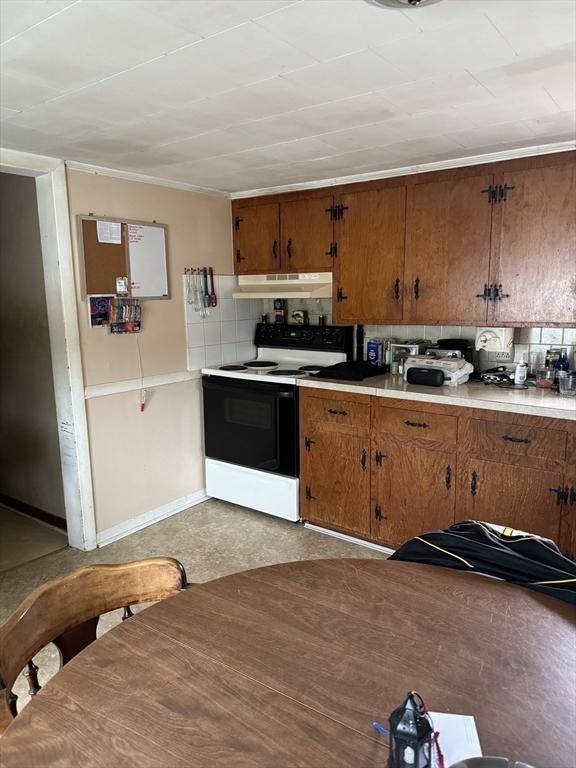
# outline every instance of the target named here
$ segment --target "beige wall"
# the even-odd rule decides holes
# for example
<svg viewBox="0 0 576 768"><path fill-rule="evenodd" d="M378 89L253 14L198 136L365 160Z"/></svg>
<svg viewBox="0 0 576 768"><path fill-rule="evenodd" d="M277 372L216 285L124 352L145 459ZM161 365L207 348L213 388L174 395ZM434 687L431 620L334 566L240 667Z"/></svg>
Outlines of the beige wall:
<svg viewBox="0 0 576 768"><path fill-rule="evenodd" d="M199 380L149 388L145 412L139 412L139 392L116 393L87 400L87 411L97 530L101 532L201 490L204 484ZM158 222L168 226L168 262L171 300L142 301L142 331L138 336L145 377L186 371L186 340L182 277L185 266L212 265L219 274L233 274L231 212L230 200L223 198L75 171L68 171L68 189L78 298L80 294L76 215L87 214ZM136 335L111 336L105 328L89 329L86 303L77 298L85 387L140 378Z"/></svg>
<svg viewBox="0 0 576 768"><path fill-rule="evenodd" d="M88 425L90 436L97 532L100 532L200 490L204 484L202 456L202 429L200 379L158 387L148 392L149 398L144 413L139 412L139 392L134 391L103 397L87 400Z"/></svg>
<svg viewBox="0 0 576 768"><path fill-rule="evenodd" d="M186 346L184 308L182 297L182 276L185 266L211 265L218 274L233 274L232 247L231 206L228 199L75 171L68 171L68 189L74 253L77 267L78 249L76 214L90 214L157 222L168 225L168 266L171 300L143 301L143 329L139 336L144 372L146 376L186 370ZM92 329L88 328L86 303L79 299L78 305L85 386L139 377L137 347L133 336L113 337L103 328ZM81 296L78 273L76 268L77 295Z"/></svg>
<svg viewBox="0 0 576 768"><path fill-rule="evenodd" d="M65 513L46 302L35 185L34 178L1 173L0 178L0 493L65 519Z"/></svg>

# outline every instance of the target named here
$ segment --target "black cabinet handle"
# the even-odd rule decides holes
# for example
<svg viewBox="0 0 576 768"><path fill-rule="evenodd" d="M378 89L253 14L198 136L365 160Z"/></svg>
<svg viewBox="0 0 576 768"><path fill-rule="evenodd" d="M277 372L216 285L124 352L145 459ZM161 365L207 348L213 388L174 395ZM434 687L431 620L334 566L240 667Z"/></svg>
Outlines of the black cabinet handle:
<svg viewBox="0 0 576 768"><path fill-rule="evenodd" d="M445 473L445 477L444 477L446 489L450 489L451 487L452 469L450 465L449 464L446 468Z"/></svg>
<svg viewBox="0 0 576 768"><path fill-rule="evenodd" d="M306 436L304 439L304 444L305 450L309 452L311 449L311 445L316 443L314 442L317 442L313 440Z"/></svg>
<svg viewBox="0 0 576 768"><path fill-rule="evenodd" d="M484 284L484 289L482 294L476 294L475 297L478 298L483 298L484 301L490 300L492 297L492 285L488 286L488 284Z"/></svg>
<svg viewBox="0 0 576 768"><path fill-rule="evenodd" d="M380 451L378 449L375 454L375 464L382 467L383 459L388 457Z"/></svg>
<svg viewBox="0 0 576 768"><path fill-rule="evenodd" d="M348 415L348 412L344 410L327 409L329 410L327 412L333 415L337 415L344 416Z"/></svg>
<svg viewBox="0 0 576 768"><path fill-rule="evenodd" d="M287 249L287 255L290 260L292 257L292 241L290 238L287 242L286 251Z"/></svg>
<svg viewBox="0 0 576 768"><path fill-rule="evenodd" d="M475 496L477 492L478 478L477 472L474 470L471 475L470 490L472 496Z"/></svg>
<svg viewBox="0 0 576 768"><path fill-rule="evenodd" d="M495 200L497 192L496 187L493 187L491 183L488 188L480 190L482 194L487 194L487 201L490 206Z"/></svg>
<svg viewBox="0 0 576 768"><path fill-rule="evenodd" d="M557 488L549 488L549 491L556 494L557 500L557 504L560 505L564 503L569 501L570 496L568 487L563 487L561 486Z"/></svg>
<svg viewBox="0 0 576 768"><path fill-rule="evenodd" d="M502 284L495 284L493 288L493 298L495 301L499 301L505 298L508 298L512 295L503 293L503 288Z"/></svg>
<svg viewBox="0 0 576 768"><path fill-rule="evenodd" d="M406 419L404 423L408 426L418 428L428 428L429 424L422 422L414 422Z"/></svg>
<svg viewBox="0 0 576 768"><path fill-rule="evenodd" d="M400 298L400 279L401 278L397 277L394 284L394 297L397 302Z"/></svg>
<svg viewBox="0 0 576 768"><path fill-rule="evenodd" d="M568 500L568 501L571 507L572 506L576 503L576 488L573 486L571 486L568 493L569 493Z"/></svg>
<svg viewBox="0 0 576 768"><path fill-rule="evenodd" d="M420 295L419 291L419 287L420 283L419 277L416 277L414 281L413 288L414 296L415 300L418 300Z"/></svg>
<svg viewBox="0 0 576 768"><path fill-rule="evenodd" d="M502 438L503 440L508 441L513 443L526 444L530 444L532 440L525 438L517 437L506 435L505 434Z"/></svg>
<svg viewBox="0 0 576 768"><path fill-rule="evenodd" d="M382 512L380 504L376 504L374 509L374 513L375 519L379 521L388 519L387 516L383 515Z"/></svg>
<svg viewBox="0 0 576 768"><path fill-rule="evenodd" d="M239 262L246 259L242 256L241 255L240 249L237 249L236 252L236 261Z"/></svg>
<svg viewBox="0 0 576 768"><path fill-rule="evenodd" d="M275 239L273 243L272 250L273 258L276 259L278 258L278 241L276 240Z"/></svg>
<svg viewBox="0 0 576 768"><path fill-rule="evenodd" d="M314 500L317 498L313 496L311 492L311 488L310 486L306 486L305 491L305 497L307 501Z"/></svg>
<svg viewBox="0 0 576 768"><path fill-rule="evenodd" d="M363 470L366 470L367 458L367 451L366 449L362 449L361 456L361 461L360 459L361 466Z"/></svg>

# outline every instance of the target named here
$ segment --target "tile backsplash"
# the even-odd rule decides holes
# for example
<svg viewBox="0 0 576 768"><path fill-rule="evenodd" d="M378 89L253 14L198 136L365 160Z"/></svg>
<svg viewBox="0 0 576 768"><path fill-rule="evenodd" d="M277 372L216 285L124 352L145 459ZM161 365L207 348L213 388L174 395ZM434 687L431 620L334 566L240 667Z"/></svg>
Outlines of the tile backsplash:
<svg viewBox="0 0 576 768"><path fill-rule="evenodd" d="M546 352L550 347L566 347L572 370L576 367L575 355L576 351L576 328L551 328L514 328L514 342L513 353L509 361L497 360L505 364L511 364L525 360L529 363L534 359L536 366L543 365L545 360ZM420 338L435 341L441 338L465 338L474 341L476 333L476 327L466 326L405 326L387 325L379 326L365 325L365 339L393 337L402 340ZM496 353L488 353L482 352L481 363L485 362L487 366L496 362Z"/></svg>
<svg viewBox="0 0 576 768"><path fill-rule="evenodd" d="M215 275L215 286L218 302L217 307L211 307L209 315L204 318L194 310L193 297L189 295L187 280L184 275L183 284L187 333L187 348L188 370L197 370L205 366L215 366L253 359L255 355L255 348L253 344L255 326L263 311L263 301L246 299L236 300L232 298L232 293L238 284L234 276Z"/></svg>
<svg viewBox="0 0 576 768"><path fill-rule="evenodd" d="M231 297L237 284L235 276L215 276L218 306L210 309L210 316L202 318L189 301L186 278L183 283L187 330L188 370L196 370L205 366L214 366L252 359L256 352L253 342L255 326L263 314L267 314L269 322L274 322L273 299L250 300L246 299L236 300ZM514 329L514 347L510 360L498 359L498 363L510 365L525 360L538 366L544 363L546 352L550 347L567 347L571 368L576 370L576 328L518 328ZM464 338L474 342L477 327L466 326L410 325L365 325L365 339L394 337L400 340L423 338L433 342L441 338ZM299 309L307 310L310 324L316 325L320 314L326 315L326 324L332 324L332 299L288 299L287 304L287 319L290 323L292 312ZM496 364L496 354L481 352L480 364L484 368Z"/></svg>

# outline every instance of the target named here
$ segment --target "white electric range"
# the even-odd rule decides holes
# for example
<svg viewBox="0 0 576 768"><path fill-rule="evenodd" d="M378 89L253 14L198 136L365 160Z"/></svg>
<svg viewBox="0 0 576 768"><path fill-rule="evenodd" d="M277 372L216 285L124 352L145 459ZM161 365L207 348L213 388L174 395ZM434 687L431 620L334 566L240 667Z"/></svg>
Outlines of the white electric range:
<svg viewBox="0 0 576 768"><path fill-rule="evenodd" d="M206 491L208 495L293 521L299 520L299 456L297 379L317 373L321 368L352 359L353 326L313 326L259 323L256 328L254 341L257 348L256 360L213 368L202 368L202 380L204 399L204 429L206 460Z"/></svg>

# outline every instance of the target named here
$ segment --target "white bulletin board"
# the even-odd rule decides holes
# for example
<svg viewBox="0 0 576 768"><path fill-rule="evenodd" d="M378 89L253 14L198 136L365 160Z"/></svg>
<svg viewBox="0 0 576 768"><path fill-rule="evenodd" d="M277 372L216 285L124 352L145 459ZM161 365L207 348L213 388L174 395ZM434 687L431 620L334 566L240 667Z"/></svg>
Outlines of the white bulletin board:
<svg viewBox="0 0 576 768"><path fill-rule="evenodd" d="M128 221L128 256L130 283L130 295L135 298L169 298L166 249L166 227L162 225L137 223Z"/></svg>

